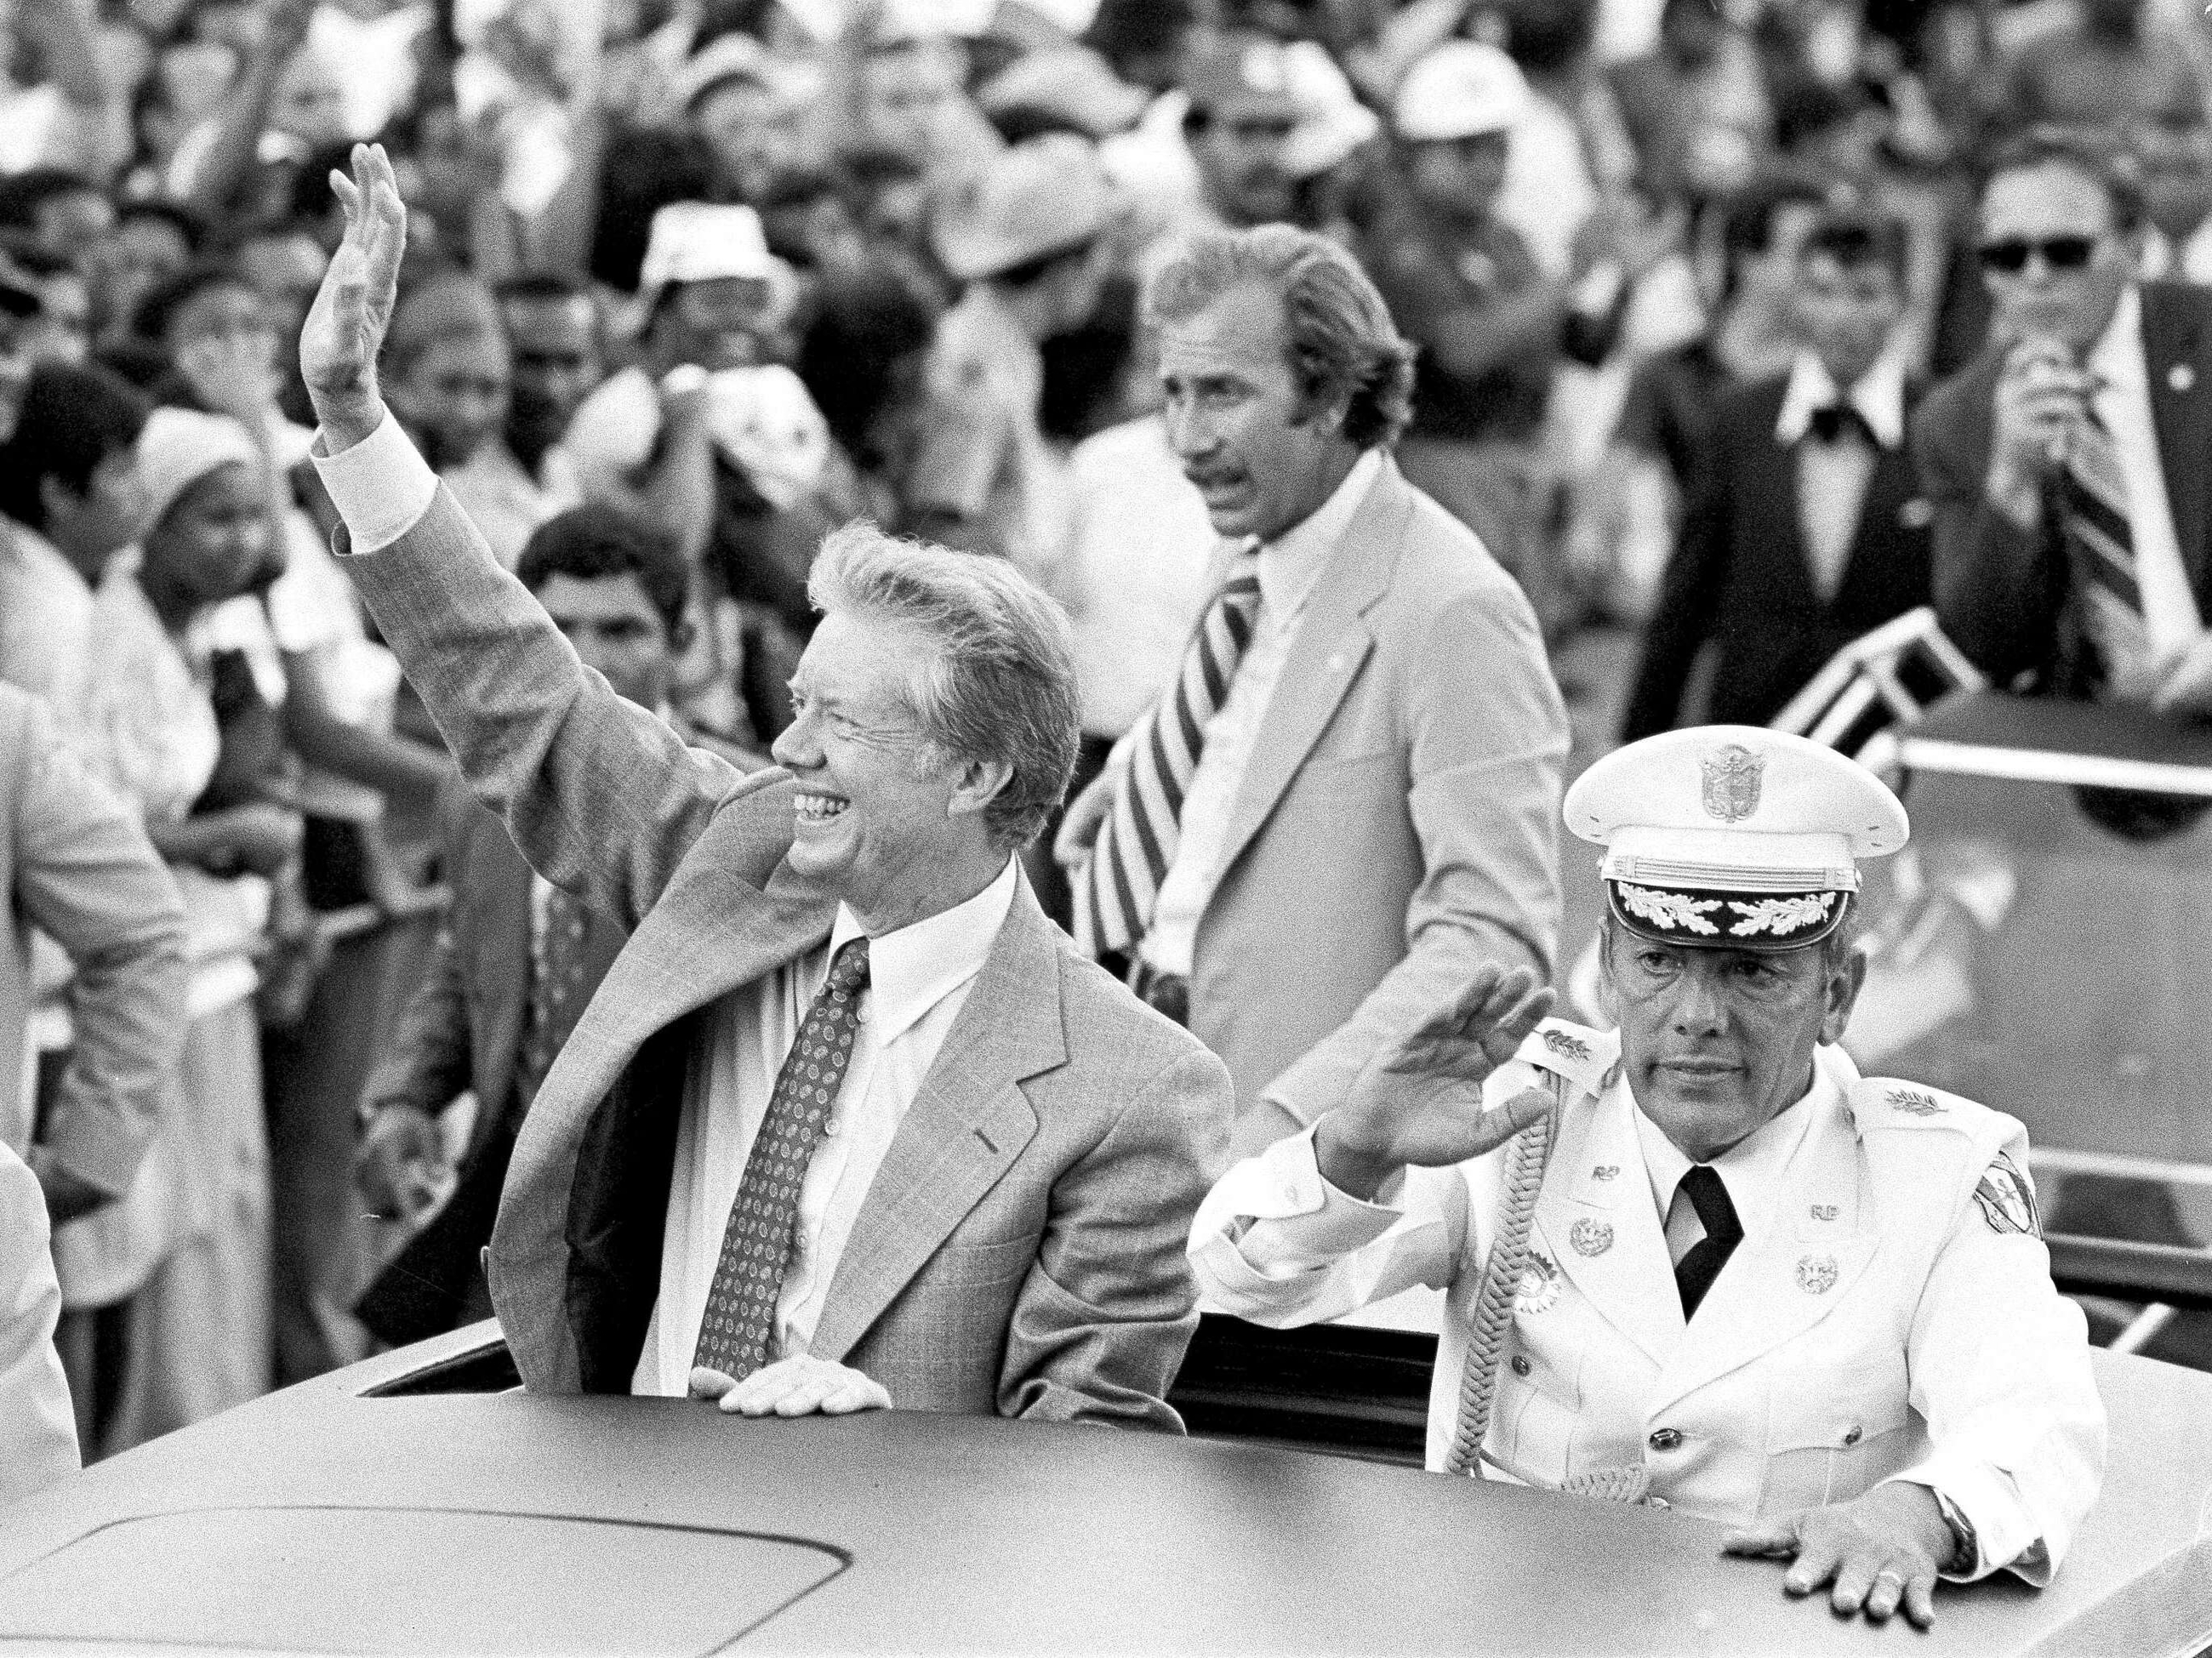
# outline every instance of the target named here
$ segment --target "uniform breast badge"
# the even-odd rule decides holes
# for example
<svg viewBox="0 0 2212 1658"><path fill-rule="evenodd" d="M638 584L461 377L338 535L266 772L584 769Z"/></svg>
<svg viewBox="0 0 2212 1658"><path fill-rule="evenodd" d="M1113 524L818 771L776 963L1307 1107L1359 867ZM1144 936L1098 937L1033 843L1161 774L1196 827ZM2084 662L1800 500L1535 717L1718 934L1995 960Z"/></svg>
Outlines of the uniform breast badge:
<svg viewBox="0 0 2212 1658"><path fill-rule="evenodd" d="M1824 1295L1835 1285L1838 1276L1838 1262L1832 1255L1807 1255L1800 1258L1796 1266L1796 1279L1800 1289L1808 1295Z"/></svg>
<svg viewBox="0 0 2212 1658"><path fill-rule="evenodd" d="M1839 1206L1834 1205L1817 1204L1810 1206L1810 1214L1813 1218L1825 1222L1835 1221L1839 1213Z"/></svg>
<svg viewBox="0 0 2212 1658"><path fill-rule="evenodd" d="M1555 1304L1560 1293L1560 1278L1556 1265L1540 1252L1530 1250L1516 1284L1515 1304L1517 1313L1531 1315L1540 1314Z"/></svg>
<svg viewBox="0 0 2212 1658"><path fill-rule="evenodd" d="M1570 1230L1570 1242L1578 1254L1587 1258L1594 1258L1608 1251L1613 1243L1613 1230L1609 1222L1590 1217L1584 1217L1574 1222Z"/></svg>

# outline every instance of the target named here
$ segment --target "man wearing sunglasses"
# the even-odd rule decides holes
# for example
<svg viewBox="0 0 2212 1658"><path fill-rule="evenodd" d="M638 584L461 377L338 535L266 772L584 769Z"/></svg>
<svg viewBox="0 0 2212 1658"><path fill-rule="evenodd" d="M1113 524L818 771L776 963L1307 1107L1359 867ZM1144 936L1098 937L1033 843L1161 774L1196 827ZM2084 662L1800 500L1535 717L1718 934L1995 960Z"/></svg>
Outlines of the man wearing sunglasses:
<svg viewBox="0 0 2212 1658"><path fill-rule="evenodd" d="M2027 681L2046 694L2143 704L2184 717L2212 717L2212 645L2203 624L2212 592L2205 456L2212 440L2212 293L2192 286L2136 281L2144 223L2142 188L2132 168L2087 138L2039 131L2017 141L1996 157L1980 193L1978 255L1993 301L1992 343L1977 361L1927 398L1915 427L1915 451L1936 514L1935 598L1941 625L2000 684Z"/></svg>

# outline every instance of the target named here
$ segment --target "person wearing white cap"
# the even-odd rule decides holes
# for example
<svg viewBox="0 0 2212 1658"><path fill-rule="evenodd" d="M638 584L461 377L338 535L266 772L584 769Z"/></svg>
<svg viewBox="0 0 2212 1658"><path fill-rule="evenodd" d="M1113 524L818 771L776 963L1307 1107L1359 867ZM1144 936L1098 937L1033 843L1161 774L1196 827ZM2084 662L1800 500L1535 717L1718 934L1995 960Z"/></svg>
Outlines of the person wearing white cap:
<svg viewBox="0 0 2212 1658"><path fill-rule="evenodd" d="M1604 988L1617 1032L1543 1019L1550 998L1525 971L1478 973L1452 1005L1406 1029L1314 1127L1231 1170L1208 1195L1192 1230L1191 1260L1213 1305L1275 1327L1332 1317L1417 1283L1449 1292L1430 1408L1429 1467L1661 1507L1735 1525L1730 1552L1793 1558L1784 1588L1800 1595L1825 1587L1838 1613L1930 1623L1935 1586L2008 1570L2033 1585L2050 1582L2102 1479L2106 1418L2090 1373L2083 1315L2052 1287L2021 1123L1978 1103L1909 1082L1861 1077L1839 1046L1865 969L1855 940L1860 861L1895 852L1909 832L1903 807L1875 775L1824 746L1760 728L1715 726L1650 737L1599 760L1567 794L1567 826L1605 851Z"/></svg>
<svg viewBox="0 0 2212 1658"><path fill-rule="evenodd" d="M1053 592L1073 519L1062 458L1042 433L1042 342L1090 321L1103 288L1116 203L1091 143L1071 134L1054 134L1015 145L940 192L933 207L928 234L940 265L967 288L941 321L927 370L930 415L904 490L911 528L932 540L1002 555Z"/></svg>
<svg viewBox="0 0 2212 1658"><path fill-rule="evenodd" d="M102 579L94 612L103 664L78 723L88 768L137 807L183 893L192 964L188 1025L173 1096L139 1179L122 1201L56 1233L53 1253L73 1321L80 1312L118 1306L129 1357L118 1376L102 1376L87 1454L111 1454L254 1397L270 1385L270 1219L258 1021L254 1005L271 905L270 879L295 864L303 829L297 811L257 799L210 807L205 799L223 750L214 702L213 613L265 574L276 541L260 447L231 417L161 407L149 416L137 446L144 523L137 559L118 558Z"/></svg>
<svg viewBox="0 0 2212 1658"><path fill-rule="evenodd" d="M749 206L688 202L665 206L655 214L641 270L635 317L641 360L606 380L580 405L562 444L586 500L603 501L651 519L697 555L734 602L751 606L801 640L812 625L805 592L806 574L823 534L857 513L858 495L803 384L779 361L797 284L789 266L769 250L759 216Z"/></svg>
<svg viewBox="0 0 2212 1658"><path fill-rule="evenodd" d="M1406 198L1376 224L1364 246L1365 261L1401 325L1421 349L1413 424L1400 454L1408 475L1476 530L1547 608L1540 541L1542 471L1535 449L1561 354L1594 364L1609 351L1628 293L1629 268L1611 254L1591 260L1571 279L1545 273L1520 232L1495 211L1516 129L1533 100L1523 74L1505 52L1488 44L1455 39L1432 48L1413 65L1396 91L1390 118L1403 167ZM1657 247L1636 250L1638 259L1656 258Z"/></svg>

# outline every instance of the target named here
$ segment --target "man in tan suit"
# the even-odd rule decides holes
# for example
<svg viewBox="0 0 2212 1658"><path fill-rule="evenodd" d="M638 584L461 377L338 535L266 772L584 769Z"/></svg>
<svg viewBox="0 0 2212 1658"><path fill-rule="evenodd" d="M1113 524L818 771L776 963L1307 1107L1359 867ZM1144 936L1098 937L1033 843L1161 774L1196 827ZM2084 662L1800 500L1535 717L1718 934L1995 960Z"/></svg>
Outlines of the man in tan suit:
<svg viewBox="0 0 2212 1658"><path fill-rule="evenodd" d="M302 338L302 370L319 414L319 466L350 534L352 574L475 787L546 879L634 930L523 1120L487 1262L493 1300L526 1382L535 1390L691 1394L751 1414L900 1406L1179 1428L1164 1397L1196 1321L1182 1239L1228 1131L1230 1091L1218 1060L1071 952L1029 894L1015 857L1063 791L1075 747L1076 699L1065 621L1007 566L848 529L824 544L811 587L824 616L794 679L796 722L775 745L779 768L749 775L682 741L586 670L522 588L506 574L384 411L374 372L404 237L405 215L382 150L360 147L341 189L349 228Z"/></svg>
<svg viewBox="0 0 2212 1658"><path fill-rule="evenodd" d="M1154 1005L1185 1023L1226 1062L1237 1088L1239 1155L1305 1126L1338 1099L1382 1043L1491 962L1551 974L1559 904L1554 829L1568 728L1529 604L1474 534L1400 474L1389 453L1409 415L1413 354L1358 265L1328 239L1277 226L1198 237L1160 272L1150 292L1170 440L1224 541L1214 596L1176 680L1123 740L1100 780L1072 807L1057 849L1075 876L1077 935Z"/></svg>

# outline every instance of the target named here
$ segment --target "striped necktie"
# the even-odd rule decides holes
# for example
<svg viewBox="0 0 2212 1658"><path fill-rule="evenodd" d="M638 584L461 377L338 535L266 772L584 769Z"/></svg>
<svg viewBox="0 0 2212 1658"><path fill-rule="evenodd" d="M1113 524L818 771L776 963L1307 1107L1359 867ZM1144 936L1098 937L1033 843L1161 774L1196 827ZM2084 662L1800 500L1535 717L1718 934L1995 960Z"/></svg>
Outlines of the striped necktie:
<svg viewBox="0 0 2212 1658"><path fill-rule="evenodd" d="M2057 483L2063 544L2087 604L2089 632L2105 662L2108 690L2127 696L2143 686L2153 663L2130 518L2127 483L2112 434L2093 410L2076 426Z"/></svg>
<svg viewBox="0 0 2212 1658"><path fill-rule="evenodd" d="M1202 751L1207 725L1225 701L1239 661L1250 641L1261 598L1255 545L1239 552L1188 645L1177 678L1140 719L1125 748L1111 805L1078 882L1074 920L1079 946L1089 956L1131 950L1148 929L1160 886L1173 864L1180 837L1180 813Z"/></svg>
<svg viewBox="0 0 2212 1658"><path fill-rule="evenodd" d="M868 940L863 937L851 939L838 952L780 1070L731 1209L693 1362L742 1380L773 1357L775 1317L795 1234L799 1199L809 1165L847 1072L860 1021L860 997L869 981Z"/></svg>

